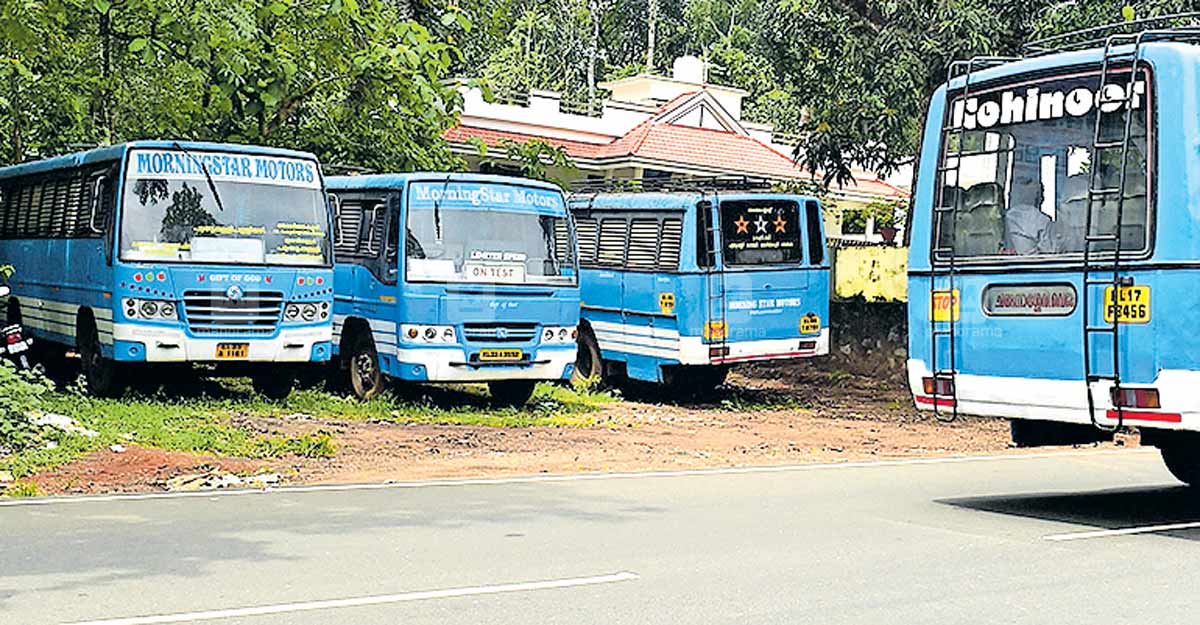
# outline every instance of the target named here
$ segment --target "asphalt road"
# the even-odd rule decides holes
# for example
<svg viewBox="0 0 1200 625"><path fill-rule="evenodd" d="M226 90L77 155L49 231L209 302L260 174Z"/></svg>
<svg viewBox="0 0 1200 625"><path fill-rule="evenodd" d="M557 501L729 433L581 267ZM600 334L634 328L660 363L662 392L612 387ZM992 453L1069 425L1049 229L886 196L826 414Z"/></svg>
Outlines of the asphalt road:
<svg viewBox="0 0 1200 625"><path fill-rule="evenodd" d="M139 499L96 499L0 506L0 624L54 623L154 624L159 623L404 625L459 623L810 623L829 624L1010 622L1051 624L1172 623L1194 620L1200 561L1200 498L1177 486L1151 450L1027 457L618 478L514 481Z"/></svg>

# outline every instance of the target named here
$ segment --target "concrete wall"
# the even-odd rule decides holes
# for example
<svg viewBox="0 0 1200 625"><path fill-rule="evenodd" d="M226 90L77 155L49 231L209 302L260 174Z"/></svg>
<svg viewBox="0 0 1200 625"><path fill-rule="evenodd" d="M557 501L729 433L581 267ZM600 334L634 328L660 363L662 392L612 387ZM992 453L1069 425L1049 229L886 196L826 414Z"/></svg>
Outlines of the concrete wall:
<svg viewBox="0 0 1200 625"><path fill-rule="evenodd" d="M866 246L840 247L832 250L833 269L834 299L844 300L857 298L869 302L907 302L907 248L876 245Z"/></svg>

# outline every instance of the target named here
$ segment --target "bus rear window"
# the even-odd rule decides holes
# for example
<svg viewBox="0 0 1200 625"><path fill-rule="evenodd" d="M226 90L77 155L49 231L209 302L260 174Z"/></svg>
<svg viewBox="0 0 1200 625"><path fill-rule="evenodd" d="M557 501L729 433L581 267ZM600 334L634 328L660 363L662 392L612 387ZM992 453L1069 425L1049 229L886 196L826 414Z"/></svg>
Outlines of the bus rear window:
<svg viewBox="0 0 1200 625"><path fill-rule="evenodd" d="M1107 83L1099 138L1101 147L1094 155L1099 78L1097 73L1006 86L952 100L941 147L944 173L938 185L935 226L939 260L948 257L951 250L956 257L1031 258L1083 253L1090 189L1113 189L1120 186L1125 92L1130 81L1128 72L1112 74ZM1148 73L1135 82L1121 213L1121 250L1136 251L1148 249L1151 153L1147 130L1151 107ZM1092 235L1114 235L1119 198L1116 193L1098 194L1092 209ZM1092 252L1114 249L1114 243L1092 243Z"/></svg>
<svg viewBox="0 0 1200 625"><path fill-rule="evenodd" d="M765 200L739 201L721 202L720 210L724 265L731 266L797 264L802 261L801 224L798 202L783 200Z"/></svg>

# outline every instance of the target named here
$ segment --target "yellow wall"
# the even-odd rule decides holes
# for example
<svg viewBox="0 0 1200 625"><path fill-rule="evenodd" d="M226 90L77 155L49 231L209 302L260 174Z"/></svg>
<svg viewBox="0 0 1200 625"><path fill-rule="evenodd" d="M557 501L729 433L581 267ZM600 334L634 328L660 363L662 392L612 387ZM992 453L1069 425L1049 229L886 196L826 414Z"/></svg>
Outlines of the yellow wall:
<svg viewBox="0 0 1200 625"><path fill-rule="evenodd" d="M907 301L907 247L864 246L860 247L844 247L836 250L834 258L834 297L841 299L861 297L868 301Z"/></svg>

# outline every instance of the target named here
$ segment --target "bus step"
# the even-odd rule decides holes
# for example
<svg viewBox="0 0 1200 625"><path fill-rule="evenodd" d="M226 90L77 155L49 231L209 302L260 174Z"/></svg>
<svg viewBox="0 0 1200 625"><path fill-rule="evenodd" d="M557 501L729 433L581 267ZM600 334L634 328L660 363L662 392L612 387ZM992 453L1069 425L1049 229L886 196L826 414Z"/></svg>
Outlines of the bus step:
<svg viewBox="0 0 1200 625"><path fill-rule="evenodd" d="M1094 195L1110 195L1119 193L1123 190L1119 187L1110 187L1108 188L1093 188L1089 189L1089 194Z"/></svg>
<svg viewBox="0 0 1200 625"><path fill-rule="evenodd" d="M950 378L954 377L958 373L954 370L948 369L941 369L934 373L934 378Z"/></svg>
<svg viewBox="0 0 1200 625"><path fill-rule="evenodd" d="M1109 279L1107 280L1088 280L1084 283L1089 286L1115 286L1119 283Z"/></svg>
<svg viewBox="0 0 1200 625"><path fill-rule="evenodd" d="M1105 381L1112 381L1116 382L1120 380L1119 376L1108 374L1088 374L1086 377L1086 381L1090 383L1092 382Z"/></svg>
<svg viewBox="0 0 1200 625"><path fill-rule="evenodd" d="M1110 149L1124 146L1126 144L1122 141L1111 141L1107 142L1099 142L1094 144L1094 148L1099 150L1104 149ZM1118 100L1111 100L1104 103L1111 103L1124 102L1124 100L1120 99Z"/></svg>
<svg viewBox="0 0 1200 625"><path fill-rule="evenodd" d="M1117 328L1110 326L1086 326L1086 331L1090 333L1112 333L1117 331Z"/></svg>
<svg viewBox="0 0 1200 625"><path fill-rule="evenodd" d="M1118 235L1114 234L1104 234L1100 235L1086 235L1085 240L1089 242L1114 242L1118 239Z"/></svg>
<svg viewBox="0 0 1200 625"><path fill-rule="evenodd" d="M936 328L933 332L933 336L948 336L955 333L949 329L941 330Z"/></svg>

